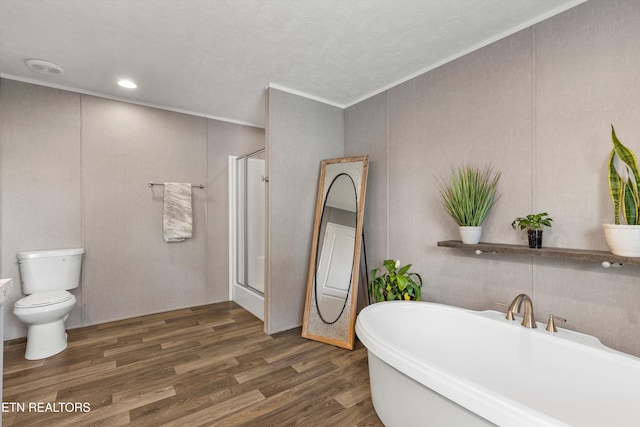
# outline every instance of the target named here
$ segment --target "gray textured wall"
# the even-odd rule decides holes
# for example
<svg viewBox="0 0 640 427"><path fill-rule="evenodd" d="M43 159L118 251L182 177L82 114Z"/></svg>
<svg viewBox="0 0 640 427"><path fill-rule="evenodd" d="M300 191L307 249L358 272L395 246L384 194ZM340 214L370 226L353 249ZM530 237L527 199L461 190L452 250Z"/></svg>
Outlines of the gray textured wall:
<svg viewBox="0 0 640 427"><path fill-rule="evenodd" d="M84 220L84 245L87 252L83 279L84 301L84 322L91 324L114 318L124 318L138 314L163 311L170 307L180 307L198 305L207 300L207 284L204 260L206 235L205 224L205 190L192 189L194 237L183 242L168 244L163 241L162 231L163 186L150 188L145 183L170 181L200 184L206 182L206 121L200 118L92 97L82 96L82 147L83 202Z"/></svg>
<svg viewBox="0 0 640 427"><path fill-rule="evenodd" d="M9 308L21 295L16 254L19 250L65 247L82 247L86 249L81 287L73 291L79 303L67 323L73 327L228 299L228 156L244 154L264 146L264 130L231 124L2 79L0 83L2 166L2 277L14 277L17 286L6 304ZM181 181L207 185L204 190L193 189L194 219L194 237L183 242L168 244L162 238L162 187L148 188L148 182ZM26 330L7 308L5 338L25 336Z"/></svg>
<svg viewBox="0 0 640 427"><path fill-rule="evenodd" d="M21 250L49 248L82 247L82 192L80 160L81 152L81 104L79 95L49 89L42 87L2 80L0 86L0 101L2 105L1 127L2 159L2 205L3 209L2 232L2 277L12 277L14 281L13 293L5 301L5 339L26 335L26 329L15 317L12 312L13 303L22 296L21 292L16 253ZM80 307L82 302L83 288L73 292L78 297L78 307L70 314L69 324L78 325L81 321Z"/></svg>
<svg viewBox="0 0 640 427"><path fill-rule="evenodd" d="M285 330L301 325L307 284L317 189L321 160L342 157L344 153L344 113L341 109L274 89L269 89L267 95L266 133L267 137L267 172L269 179L266 196L267 200L268 258L265 276L267 280L265 293L268 299L265 327L269 333Z"/></svg>
<svg viewBox="0 0 640 427"><path fill-rule="evenodd" d="M503 195L485 225L483 241L525 244L525 235L509 227L514 217L547 210L555 220L553 228L545 230L545 246L608 250L600 224L613 221L613 210L608 196L606 168L611 145L609 124L614 123L622 142L640 154L640 78L640 51L636 46L640 36L640 2L632 0L593 0L423 75L348 109L345 115L345 154L363 153L371 156L366 212L367 238L370 265L388 258L399 258L403 264L411 262L425 280L424 296L429 300L475 309L500 309L494 302L509 301L521 291L533 296L537 320L544 320L551 313L568 318L567 328L597 336L607 345L640 356L639 334L640 268L631 266L606 270L597 264L513 256L472 255L465 252L435 247L438 240L458 239L456 227L440 207L433 176L447 174L450 168L464 162L491 162L504 173L500 186Z"/></svg>
<svg viewBox="0 0 640 427"><path fill-rule="evenodd" d="M388 218L388 206L387 201L388 181L387 106L387 93L383 93L360 103L356 106L345 111L345 156L353 156L368 155L369 160L363 229L365 237L368 270L375 268L378 262L385 259L388 247L388 230L386 226Z"/></svg>

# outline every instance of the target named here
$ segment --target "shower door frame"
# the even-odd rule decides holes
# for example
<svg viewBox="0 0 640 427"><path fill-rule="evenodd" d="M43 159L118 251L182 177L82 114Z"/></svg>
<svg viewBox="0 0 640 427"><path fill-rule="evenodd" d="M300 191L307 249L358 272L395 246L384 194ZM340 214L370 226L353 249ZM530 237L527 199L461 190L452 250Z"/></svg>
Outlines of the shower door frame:
<svg viewBox="0 0 640 427"><path fill-rule="evenodd" d="M238 261L237 240L238 231L237 210L237 196L238 192L237 165L238 161L243 158L248 158L266 150L262 149L243 156L229 156L229 300L233 300L259 318L264 321L265 311L265 299L264 294L250 287L238 283L237 278L237 265ZM246 274L246 265L245 267L245 276Z"/></svg>

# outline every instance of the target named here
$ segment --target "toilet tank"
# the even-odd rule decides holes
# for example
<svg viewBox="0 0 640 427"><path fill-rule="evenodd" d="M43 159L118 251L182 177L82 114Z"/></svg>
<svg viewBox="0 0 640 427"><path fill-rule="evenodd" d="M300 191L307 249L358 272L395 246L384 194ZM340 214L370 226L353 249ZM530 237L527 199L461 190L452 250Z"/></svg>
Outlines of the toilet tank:
<svg viewBox="0 0 640 427"><path fill-rule="evenodd" d="M81 247L72 249L61 249L26 251L18 252L17 256L19 264L23 293L28 295L38 292L73 289L79 287L82 258L84 251Z"/></svg>

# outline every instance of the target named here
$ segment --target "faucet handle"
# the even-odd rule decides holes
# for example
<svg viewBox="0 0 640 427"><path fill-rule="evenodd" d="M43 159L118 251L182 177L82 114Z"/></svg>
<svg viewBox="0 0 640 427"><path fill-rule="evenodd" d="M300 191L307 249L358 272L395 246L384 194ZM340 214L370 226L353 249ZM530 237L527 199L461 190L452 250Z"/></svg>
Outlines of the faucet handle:
<svg viewBox="0 0 640 427"><path fill-rule="evenodd" d="M500 306L507 307L506 315L506 319L509 320L515 320L515 318L512 310L509 309L510 305L510 304L505 303L501 302L496 302L496 305Z"/></svg>
<svg viewBox="0 0 640 427"><path fill-rule="evenodd" d="M555 325L555 320L558 320L566 323L567 319L557 316L555 316L552 314L549 315L548 323L546 329L549 332L557 332L557 329Z"/></svg>

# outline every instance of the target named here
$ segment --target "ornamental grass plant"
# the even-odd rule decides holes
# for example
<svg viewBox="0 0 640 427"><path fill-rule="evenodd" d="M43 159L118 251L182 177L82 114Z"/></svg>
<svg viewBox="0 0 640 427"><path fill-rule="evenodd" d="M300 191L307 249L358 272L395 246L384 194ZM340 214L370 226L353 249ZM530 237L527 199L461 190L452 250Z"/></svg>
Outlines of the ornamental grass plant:
<svg viewBox="0 0 640 427"><path fill-rule="evenodd" d="M486 218L489 212L500 196L497 192L497 187L501 174L500 170L495 173L491 164L480 167L466 164L452 170L449 180L435 178L441 198L441 202L454 221L460 226L480 226Z"/></svg>

